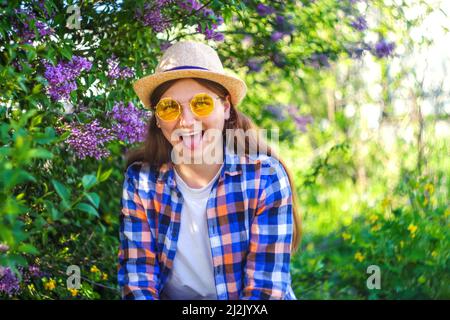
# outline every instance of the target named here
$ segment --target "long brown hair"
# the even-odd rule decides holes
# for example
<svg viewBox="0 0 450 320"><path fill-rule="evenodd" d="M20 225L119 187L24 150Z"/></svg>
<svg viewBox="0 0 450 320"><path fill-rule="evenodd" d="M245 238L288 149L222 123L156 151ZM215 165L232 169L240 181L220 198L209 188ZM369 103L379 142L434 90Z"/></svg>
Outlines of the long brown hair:
<svg viewBox="0 0 450 320"><path fill-rule="evenodd" d="M261 136L256 133L259 129L250 118L238 110L230 102L230 118L225 121L224 130L224 138L226 129L241 129L245 132L249 132L245 137L245 141L238 138L237 143L242 145L245 150L245 154L248 155L250 146L257 146L258 150L266 150L267 154L277 159L283 166L288 176L292 192L292 200L294 220L293 236L292 240L291 253L295 253L298 250L301 239L302 219L298 209L297 194L292 174L286 165L274 152ZM126 167L137 161L141 161L150 165L155 168L159 168L162 165L171 161L170 156L172 146L157 126L156 121L156 117L153 112L148 123L148 133L143 144L139 147L128 151L126 155ZM190 78L217 94L224 103L226 98L229 93L223 86L218 83L204 79L198 78ZM165 92L179 79L175 79L164 83L157 87L153 92L151 96L151 105L155 106Z"/></svg>

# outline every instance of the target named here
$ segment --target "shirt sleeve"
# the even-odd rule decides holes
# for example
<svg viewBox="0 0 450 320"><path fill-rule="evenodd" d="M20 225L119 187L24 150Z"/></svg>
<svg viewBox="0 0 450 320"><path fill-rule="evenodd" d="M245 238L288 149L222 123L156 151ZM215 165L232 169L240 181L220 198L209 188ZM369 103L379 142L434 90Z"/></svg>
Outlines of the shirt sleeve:
<svg viewBox="0 0 450 320"><path fill-rule="evenodd" d="M143 206L142 202L135 185L136 179L133 179L133 174L132 167L128 167L123 186L123 193L121 201L122 208L120 216L120 227L119 236L120 240L119 251L118 278L118 282L121 292L122 299L129 300L155 300L159 299L159 276L160 270L156 252L156 246L155 241L152 235L146 211Z"/></svg>
<svg viewBox="0 0 450 320"><path fill-rule="evenodd" d="M289 271L291 242L293 230L293 217L292 194L287 174L280 162L276 161L276 163L264 164L262 170L269 173L261 176L261 189L255 216L251 225L251 233L244 277L244 287L240 299L247 300L285 299L290 284L290 276Z"/></svg>

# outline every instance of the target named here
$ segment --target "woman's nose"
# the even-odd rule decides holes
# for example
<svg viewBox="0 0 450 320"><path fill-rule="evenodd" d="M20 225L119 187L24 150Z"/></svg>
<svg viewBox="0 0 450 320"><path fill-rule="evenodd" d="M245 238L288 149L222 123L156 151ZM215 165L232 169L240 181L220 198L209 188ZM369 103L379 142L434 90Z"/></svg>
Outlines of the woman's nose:
<svg viewBox="0 0 450 320"><path fill-rule="evenodd" d="M180 126L187 127L193 126L192 125L196 122L195 117L189 107L183 106L182 108L182 112L180 116Z"/></svg>

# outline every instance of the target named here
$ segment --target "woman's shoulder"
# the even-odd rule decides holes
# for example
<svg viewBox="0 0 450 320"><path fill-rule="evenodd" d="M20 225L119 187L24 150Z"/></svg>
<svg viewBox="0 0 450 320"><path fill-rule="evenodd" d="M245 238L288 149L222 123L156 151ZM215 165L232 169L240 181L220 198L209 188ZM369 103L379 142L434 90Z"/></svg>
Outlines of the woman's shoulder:
<svg viewBox="0 0 450 320"><path fill-rule="evenodd" d="M272 155L264 154L260 154L256 155L248 155L247 158L248 162L251 166L255 166L260 168L262 176L275 176L281 178L287 176L286 170L280 160L276 157Z"/></svg>
<svg viewBox="0 0 450 320"><path fill-rule="evenodd" d="M158 170L156 169L152 166L145 162L141 161L136 161L128 165L128 166L125 171L125 177L131 179L136 180L147 179L152 181L156 181Z"/></svg>

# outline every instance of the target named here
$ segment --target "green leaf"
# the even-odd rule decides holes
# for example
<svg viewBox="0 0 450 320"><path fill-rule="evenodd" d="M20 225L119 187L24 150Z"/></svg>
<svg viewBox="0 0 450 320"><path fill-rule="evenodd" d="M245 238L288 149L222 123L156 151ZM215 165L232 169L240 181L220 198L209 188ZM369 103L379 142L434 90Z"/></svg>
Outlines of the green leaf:
<svg viewBox="0 0 450 320"><path fill-rule="evenodd" d="M87 199L93 204L96 209L98 209L100 201L100 198L98 194L96 193L90 192L92 193L86 193L84 194Z"/></svg>
<svg viewBox="0 0 450 320"><path fill-rule="evenodd" d="M94 185L96 184L97 180L97 178L93 175L86 175L82 177L82 182L84 189L88 190L89 189Z"/></svg>
<svg viewBox="0 0 450 320"><path fill-rule="evenodd" d="M19 251L22 252L31 254L35 255L39 254L39 253L38 249L33 246L33 245L24 243L26 244L21 244L18 248Z"/></svg>
<svg viewBox="0 0 450 320"><path fill-rule="evenodd" d="M38 158L51 159L53 158L53 154L47 150L39 148L40 149L30 149L27 156L30 158Z"/></svg>
<svg viewBox="0 0 450 320"><path fill-rule="evenodd" d="M70 191L63 185L59 182L53 179L51 181L56 191L63 201L68 202L69 202L70 196Z"/></svg>
<svg viewBox="0 0 450 320"><path fill-rule="evenodd" d="M72 58L72 51L70 47L66 46L61 49L61 54L66 58L69 60L73 59Z"/></svg>
<svg viewBox="0 0 450 320"><path fill-rule="evenodd" d="M99 215L96 209L90 205L86 203L78 203L75 207L75 208L87 213L92 216L99 217Z"/></svg>
<svg viewBox="0 0 450 320"><path fill-rule="evenodd" d="M61 215L60 211L53 207L51 209L51 214L52 220L56 221L60 219Z"/></svg>
<svg viewBox="0 0 450 320"><path fill-rule="evenodd" d="M113 168L112 168L108 170L104 172L103 172L99 178L99 181L102 182L107 180L113 171Z"/></svg>

